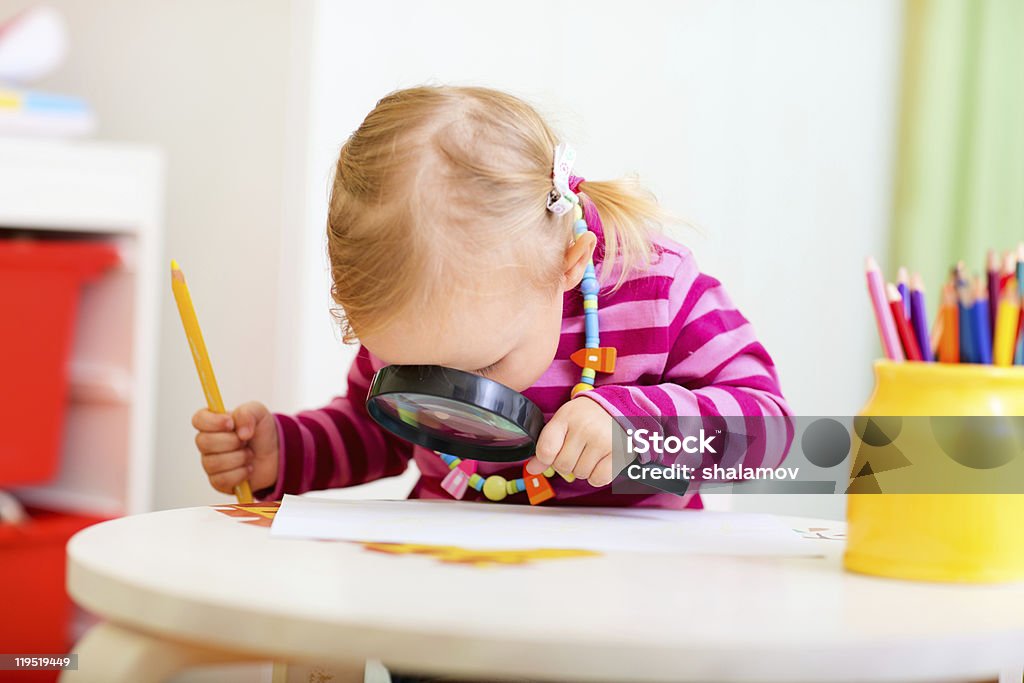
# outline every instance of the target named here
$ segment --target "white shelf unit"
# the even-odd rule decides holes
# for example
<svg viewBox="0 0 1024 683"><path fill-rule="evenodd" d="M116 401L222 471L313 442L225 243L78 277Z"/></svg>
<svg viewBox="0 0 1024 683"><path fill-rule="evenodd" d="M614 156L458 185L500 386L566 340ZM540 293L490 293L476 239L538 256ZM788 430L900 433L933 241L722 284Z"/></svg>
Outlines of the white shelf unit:
<svg viewBox="0 0 1024 683"><path fill-rule="evenodd" d="M156 363L159 317L160 256L162 245L163 160L159 150L146 146L87 141L0 139L0 229L4 231L60 233L62 237L106 238L118 247L121 263L83 287L69 371L70 389L58 475L52 482L14 489L21 501L49 508L111 516L143 512L152 508Z"/></svg>

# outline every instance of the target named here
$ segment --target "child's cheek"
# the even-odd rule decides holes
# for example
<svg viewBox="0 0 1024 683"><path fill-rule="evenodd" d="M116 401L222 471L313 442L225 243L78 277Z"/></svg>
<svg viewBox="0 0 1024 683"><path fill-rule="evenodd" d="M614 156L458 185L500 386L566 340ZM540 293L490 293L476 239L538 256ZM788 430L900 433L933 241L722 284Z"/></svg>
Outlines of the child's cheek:
<svg viewBox="0 0 1024 683"><path fill-rule="evenodd" d="M506 368L502 368L507 374L506 379L495 378L520 392L534 384L550 366L555 356L560 339L562 306L560 297L556 306L545 307L545 310L539 310L529 323L529 329L524 330L524 337L518 349L505 360Z"/></svg>

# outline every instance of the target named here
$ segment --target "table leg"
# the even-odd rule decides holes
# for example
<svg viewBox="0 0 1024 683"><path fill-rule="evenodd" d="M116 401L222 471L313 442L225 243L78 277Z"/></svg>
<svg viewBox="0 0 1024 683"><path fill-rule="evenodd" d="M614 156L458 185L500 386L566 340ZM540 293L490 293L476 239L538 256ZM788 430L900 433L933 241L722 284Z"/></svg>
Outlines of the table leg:
<svg viewBox="0 0 1024 683"><path fill-rule="evenodd" d="M326 663L322 664L311 664L299 662L274 662L272 683L363 683L367 681L373 681L377 683L390 680L386 670L380 667L384 674L384 678L369 678L369 665L353 663L347 664Z"/></svg>
<svg viewBox="0 0 1024 683"><path fill-rule="evenodd" d="M60 678L61 683L159 683L185 668L212 664L262 660L255 656L214 649L154 636L107 622L101 622L89 630L76 644L72 651L78 654L78 671L64 671Z"/></svg>

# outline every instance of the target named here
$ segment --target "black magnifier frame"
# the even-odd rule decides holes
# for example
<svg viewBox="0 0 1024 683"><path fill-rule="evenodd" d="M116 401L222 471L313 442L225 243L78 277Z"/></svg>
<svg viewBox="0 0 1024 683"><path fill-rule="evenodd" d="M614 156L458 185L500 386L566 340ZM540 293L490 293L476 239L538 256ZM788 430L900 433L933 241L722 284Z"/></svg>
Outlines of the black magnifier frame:
<svg viewBox="0 0 1024 683"><path fill-rule="evenodd" d="M476 374L442 366L426 365L388 365L377 371L370 385L366 405L369 414L383 428L405 440L435 451L467 459L491 462L515 462L524 460L531 456L544 423L543 413L531 400L507 386Z"/></svg>

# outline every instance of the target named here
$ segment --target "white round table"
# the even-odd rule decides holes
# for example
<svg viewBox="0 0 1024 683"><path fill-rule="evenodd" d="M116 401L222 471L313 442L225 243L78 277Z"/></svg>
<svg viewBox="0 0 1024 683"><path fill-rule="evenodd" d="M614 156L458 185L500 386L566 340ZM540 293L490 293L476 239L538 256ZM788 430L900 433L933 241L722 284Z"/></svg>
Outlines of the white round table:
<svg viewBox="0 0 1024 683"><path fill-rule="evenodd" d="M80 671L65 673L63 681L161 680L180 668L207 662L245 660L353 663L378 658L393 669L465 676L607 681L893 681L991 678L1024 662L1024 585L968 586L916 583L859 576L841 569L842 541L806 535L819 558L752 558L618 553L485 568L441 563L430 557L376 553L354 543L273 539L268 528L241 523L210 506L125 517L84 529L69 542L68 590L76 602L104 619L77 644ZM786 517L793 529L823 527L842 533L843 523Z"/></svg>

